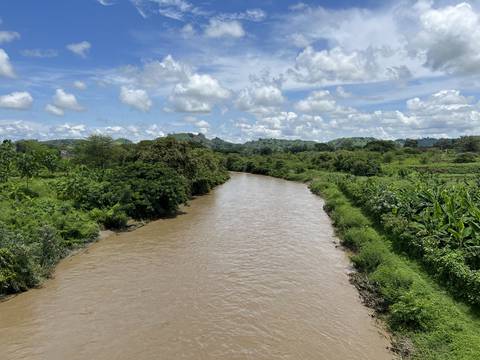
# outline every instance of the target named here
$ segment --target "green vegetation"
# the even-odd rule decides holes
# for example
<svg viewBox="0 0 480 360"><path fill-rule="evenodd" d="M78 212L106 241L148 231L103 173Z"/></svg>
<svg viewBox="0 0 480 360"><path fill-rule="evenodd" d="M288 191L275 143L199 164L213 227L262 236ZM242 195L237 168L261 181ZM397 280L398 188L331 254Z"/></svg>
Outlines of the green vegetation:
<svg viewBox="0 0 480 360"><path fill-rule="evenodd" d="M375 309L395 336L394 348L403 358L426 359L480 359L480 138L471 136L458 139L412 139L389 141L361 138L339 139L326 144L304 141L262 139L241 145L227 142L217 138L210 140L201 135L177 134L161 139L134 143L95 135L85 140L60 140L43 143L35 141L3 142L0 146L0 295L22 291L39 284L63 256L97 238L100 229L124 229L130 220L146 220L175 214L180 206L196 195L204 194L228 178L226 169L268 175L296 181L309 181L311 191L325 198L325 209L330 214L343 245L351 250L353 264L359 272L352 274L352 281L359 290L366 304Z"/></svg>
<svg viewBox="0 0 480 360"><path fill-rule="evenodd" d="M7 140L0 144L0 296L26 290L39 284L51 271L57 262L71 251L97 239L100 229L126 229L129 219L148 220L175 214L181 204L185 203L193 196L207 193L215 186L227 180L228 176L221 158L210 150L194 143L179 141L169 137L152 141L143 141L137 144L101 136L92 136L85 140L41 142L33 141L21 141L14 143Z"/></svg>
<svg viewBox="0 0 480 360"><path fill-rule="evenodd" d="M480 191L479 164L480 141L479 137L465 137L461 139L388 141L371 140L363 145L352 146L345 138L337 142L329 152L317 144L316 150L296 152L270 149L258 154L241 148L238 153L225 154L227 167L232 170L268 175L293 180L310 182L311 191L322 196L326 200L325 209L330 214L342 243L352 251L352 261L359 273L352 274L352 281L359 290L367 305L375 309L379 317L383 318L395 337L394 349L404 358L425 359L480 359Z"/></svg>

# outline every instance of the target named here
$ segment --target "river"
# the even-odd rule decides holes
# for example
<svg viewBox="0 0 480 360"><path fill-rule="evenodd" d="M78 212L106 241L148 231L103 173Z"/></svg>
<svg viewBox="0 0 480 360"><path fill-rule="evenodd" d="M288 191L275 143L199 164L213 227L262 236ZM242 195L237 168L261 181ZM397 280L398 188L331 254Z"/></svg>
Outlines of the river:
<svg viewBox="0 0 480 360"><path fill-rule="evenodd" d="M305 185L267 177L244 174L232 174L232 179L209 194L193 200L177 218L156 221L132 232L116 234L94 244L84 251L61 262L52 278L41 288L28 291L0 304L0 359L5 360L27 359L42 360L71 360L222 359L369 360L391 359L387 340L361 302L355 289L348 281L349 262L344 252L336 247L334 233L328 217L322 208L323 200L310 193Z"/></svg>

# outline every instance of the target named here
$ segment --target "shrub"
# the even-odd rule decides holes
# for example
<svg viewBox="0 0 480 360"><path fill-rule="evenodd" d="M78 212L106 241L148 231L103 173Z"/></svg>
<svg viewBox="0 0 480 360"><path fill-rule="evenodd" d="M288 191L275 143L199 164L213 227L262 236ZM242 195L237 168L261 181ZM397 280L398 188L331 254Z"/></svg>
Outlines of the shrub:
<svg viewBox="0 0 480 360"><path fill-rule="evenodd" d="M389 322L392 328L399 330L403 329L417 331L424 331L429 329L432 323L434 311L431 301L423 294L420 292L411 290L400 296L399 301L394 304L390 307L391 311L390 321Z"/></svg>
<svg viewBox="0 0 480 360"><path fill-rule="evenodd" d="M476 161L476 154L474 153L459 153L454 160L455 163L471 163Z"/></svg>
<svg viewBox="0 0 480 360"><path fill-rule="evenodd" d="M398 263L393 266L387 262L387 264L381 264L371 276L371 280L378 284L381 293L387 302L387 304L392 304L398 301L400 297L408 291L414 281L412 274Z"/></svg>
<svg viewBox="0 0 480 360"><path fill-rule="evenodd" d="M123 210L119 204L115 204L112 208L108 209L95 209L90 212L92 219L99 223L106 229L122 229L127 226L128 218L127 214Z"/></svg>
<svg viewBox="0 0 480 360"><path fill-rule="evenodd" d="M335 208L332 214L335 224L338 228L342 230L346 230L353 227L364 227L370 225L370 223L360 210L355 208L348 204L343 204L336 207Z"/></svg>
<svg viewBox="0 0 480 360"><path fill-rule="evenodd" d="M371 273L377 269L377 267L387 260L388 256L388 251L382 243L375 241L376 242L371 242L362 247L361 251L356 255L352 257L352 262L353 260L355 266L362 272Z"/></svg>
<svg viewBox="0 0 480 360"><path fill-rule="evenodd" d="M369 227L354 227L356 228L351 228L347 230L343 236L343 244L352 250L357 251L364 245L370 242L379 240L379 236L373 228Z"/></svg>
<svg viewBox="0 0 480 360"><path fill-rule="evenodd" d="M186 202L188 198L188 188L186 180L175 171L162 164L153 164L140 162L136 162L125 166L116 168L111 175L109 180L113 187L118 183L121 187L128 186L131 191L131 197L126 202L128 215L137 219L153 218L175 213L179 205Z"/></svg>

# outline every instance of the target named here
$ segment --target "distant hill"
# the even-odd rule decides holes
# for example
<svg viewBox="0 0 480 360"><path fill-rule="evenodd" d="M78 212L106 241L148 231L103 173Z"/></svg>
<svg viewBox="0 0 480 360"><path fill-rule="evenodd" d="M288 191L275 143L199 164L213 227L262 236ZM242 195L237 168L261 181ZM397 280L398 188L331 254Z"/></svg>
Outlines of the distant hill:
<svg viewBox="0 0 480 360"><path fill-rule="evenodd" d="M336 149L343 148L349 149L362 148L369 142L376 140L375 138L371 137L346 137L344 138L340 138L329 141L327 144L332 146Z"/></svg>
<svg viewBox="0 0 480 360"><path fill-rule="evenodd" d="M312 141L276 139L260 139L239 144L228 142L217 137L212 139L207 139L204 134L180 133L175 134L169 134L168 136L172 137L179 141L187 141L197 143L217 151L224 152L237 152L260 153L279 152L288 151L295 152L311 150L315 149L316 142Z"/></svg>
<svg viewBox="0 0 480 360"><path fill-rule="evenodd" d="M355 149L362 148L370 142L378 139L371 137L347 137L335 139L325 143L297 139L293 140L265 138L261 138L240 144L229 142L217 137L210 139L201 133L197 134L189 133L176 133L167 135L179 141L188 141L220 152L231 153L231 152L257 154L266 154L274 152L294 152L309 151L313 150L322 151L330 149ZM428 148L436 146L450 146L454 143L456 139L421 138L413 140L418 148ZM70 150L85 139L58 139L54 140L41 141L39 142L64 150ZM118 144L129 144L133 142L124 138L120 138L113 141ZM394 141L402 147L408 139L398 139Z"/></svg>
<svg viewBox="0 0 480 360"><path fill-rule="evenodd" d="M125 138L117 138L119 139L115 139L114 142L115 143L121 145L125 145L134 143L130 140Z"/></svg>
<svg viewBox="0 0 480 360"><path fill-rule="evenodd" d="M242 148L242 145L228 142L217 137L212 139L208 139L205 135L201 133L197 134L187 133L176 133L174 134L170 134L167 136L174 138L179 141L186 141L191 142L202 145L213 150L223 152L240 152Z"/></svg>
<svg viewBox="0 0 480 360"><path fill-rule="evenodd" d="M313 150L315 147L316 142L312 141L296 140L272 139L260 139L253 141L249 141L243 144L244 148L252 151L253 152L262 152L268 148L272 150L272 152L291 151L295 152Z"/></svg>
<svg viewBox="0 0 480 360"><path fill-rule="evenodd" d="M85 141L81 139L58 139L54 140L40 141L40 143L47 145L51 147L56 148L62 150L71 150L77 145L83 141Z"/></svg>

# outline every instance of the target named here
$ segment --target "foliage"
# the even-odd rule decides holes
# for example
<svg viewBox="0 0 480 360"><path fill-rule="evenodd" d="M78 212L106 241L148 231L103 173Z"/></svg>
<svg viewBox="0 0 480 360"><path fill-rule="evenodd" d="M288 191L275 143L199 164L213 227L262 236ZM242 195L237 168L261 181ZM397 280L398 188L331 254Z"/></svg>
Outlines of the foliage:
<svg viewBox="0 0 480 360"><path fill-rule="evenodd" d="M350 216L358 210L348 200L343 191L338 188L339 179L344 182L349 177L318 174L310 186L311 191L325 198L328 212L336 222L351 224L346 227L337 227L338 232L344 244L355 250L353 260L359 271L363 271L366 276L366 284L354 281L360 290L365 301L379 311L397 338L410 338L414 347L407 349L411 358L424 360L435 359L477 359L480 352L480 322L467 310L453 301L440 290L414 265L392 251L389 241L378 233L372 226L366 224L369 220L351 222L342 220L342 216ZM398 352L404 352L399 347Z"/></svg>

